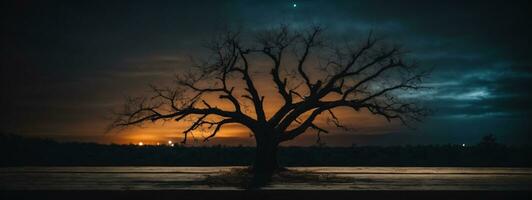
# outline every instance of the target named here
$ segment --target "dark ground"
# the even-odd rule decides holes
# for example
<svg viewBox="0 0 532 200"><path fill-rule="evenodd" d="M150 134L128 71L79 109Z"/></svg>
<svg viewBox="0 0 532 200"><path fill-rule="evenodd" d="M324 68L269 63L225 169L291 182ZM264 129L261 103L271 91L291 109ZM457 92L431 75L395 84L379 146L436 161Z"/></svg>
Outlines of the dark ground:
<svg viewBox="0 0 532 200"><path fill-rule="evenodd" d="M46 139L25 138L14 135L8 135L2 134L0 138L0 166L239 166L248 165L254 161L255 147L236 146L230 147L221 146L201 147L186 147L178 145L174 147L164 146L108 145L92 143L62 143ZM334 147L321 146L305 147L280 147L278 156L280 163L285 166L365 166L448 167L532 167L532 146L507 146L496 142L494 138L487 137L481 140L478 144L465 146L453 144L443 145L389 146L368 146Z"/></svg>
<svg viewBox="0 0 532 200"><path fill-rule="evenodd" d="M403 199L407 200L426 199L444 199L455 200L462 199L466 200L477 199L505 199L512 200L529 199L532 197L530 191L514 191L510 192L506 191L328 191L282 190L270 191L256 190L234 191L213 191L191 190L185 190L141 191L84 191L0 191L0 195L1 199L49 199L53 200L60 199L74 199L79 200L110 199L167 199L192 200L215 199L219 200L254 199L258 200L275 199L297 200L316 199L379 199L398 200Z"/></svg>
<svg viewBox="0 0 532 200"><path fill-rule="evenodd" d="M17 170L21 166L180 166L247 165L253 162L254 147L196 147L192 148L179 146L175 147L120 145L106 145L90 143L61 143L50 140L25 138L13 135L0 135L0 167L14 166ZM491 167L532 167L532 148L528 146L505 146L494 141L484 139L474 146L446 145L395 146L385 147L372 146L368 147L327 147L323 146L307 147L284 147L280 149L279 159L286 166L434 166ZM196 200L207 199L286 199L295 200L318 199L466 199L531 199L532 190L423 190L304 190L281 189L255 190L177 190L173 189L165 190L64 190L45 189L39 190L0 190L0 200L21 199L92 199L192 199ZM2 180L6 185L7 178ZM87 174L93 178L93 174Z"/></svg>

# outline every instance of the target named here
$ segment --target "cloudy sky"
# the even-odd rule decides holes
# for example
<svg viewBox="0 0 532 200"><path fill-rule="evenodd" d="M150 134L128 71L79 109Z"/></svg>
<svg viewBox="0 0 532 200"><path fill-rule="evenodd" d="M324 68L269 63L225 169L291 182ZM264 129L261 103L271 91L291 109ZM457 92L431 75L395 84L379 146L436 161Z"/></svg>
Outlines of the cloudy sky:
<svg viewBox="0 0 532 200"><path fill-rule="evenodd" d="M433 69L432 75L425 83L433 89L421 93L418 98L433 110L433 114L415 129L400 127L381 119L371 119L369 124L366 115L346 114L345 124L354 128L349 133L337 131L323 137L323 141L330 145L369 145L475 143L485 134L495 134L500 141L511 144L531 143L532 92L532 69L531 44L532 26L529 3L525 1L500 2L475 1L254 1L244 1L111 1L51 1L4 1L2 8L2 111L1 132L32 136L49 137L59 140L128 143L142 141L154 142L179 139L181 135L177 125L159 124L117 133L104 133L105 128L111 121L110 111L122 104L125 96L141 94L147 90L148 84L170 79L175 74L190 66L190 57L204 55L202 44L218 30L226 26L240 27L245 30L259 30L273 27L282 23L296 27L312 24L324 25L330 37L356 39L372 30L376 34L403 46L418 60L421 66ZM252 144L249 134L236 128L227 131L210 143L239 144ZM316 135L308 134L289 144L308 145L313 143Z"/></svg>

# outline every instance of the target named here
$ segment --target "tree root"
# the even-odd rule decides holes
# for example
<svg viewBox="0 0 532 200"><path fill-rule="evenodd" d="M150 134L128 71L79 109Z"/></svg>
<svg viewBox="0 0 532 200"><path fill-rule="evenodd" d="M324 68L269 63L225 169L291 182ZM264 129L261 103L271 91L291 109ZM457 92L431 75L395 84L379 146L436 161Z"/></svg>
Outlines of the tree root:
<svg viewBox="0 0 532 200"><path fill-rule="evenodd" d="M254 173L251 167L241 168L232 169L229 171L214 175L207 175L203 181L206 184L212 187L234 187L244 189L257 189L275 183L296 183L319 184L337 183L354 182L352 178L339 177L333 174L327 173L322 173L318 174L307 171L299 170L292 170L284 167L277 170L272 174L266 174Z"/></svg>

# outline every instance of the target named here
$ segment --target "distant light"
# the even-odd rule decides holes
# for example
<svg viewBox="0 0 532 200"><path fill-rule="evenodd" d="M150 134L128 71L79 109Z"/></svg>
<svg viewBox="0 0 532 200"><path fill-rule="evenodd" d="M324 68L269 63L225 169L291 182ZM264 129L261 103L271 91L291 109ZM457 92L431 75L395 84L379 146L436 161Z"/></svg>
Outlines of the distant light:
<svg viewBox="0 0 532 200"><path fill-rule="evenodd" d="M293 7L296 8L297 6L296 2L295 4L294 2Z"/></svg>
<svg viewBox="0 0 532 200"><path fill-rule="evenodd" d="M139 142L138 144L139 146L143 146L144 145L143 142Z"/></svg>
<svg viewBox="0 0 532 200"><path fill-rule="evenodd" d="M466 145L467 144L462 144L462 147L465 147Z"/></svg>
<svg viewBox="0 0 532 200"><path fill-rule="evenodd" d="M170 144L171 147L174 147L174 144Z"/></svg>
<svg viewBox="0 0 532 200"><path fill-rule="evenodd" d="M157 146L161 145L159 144L161 143L157 142Z"/></svg>
<svg viewBox="0 0 532 200"><path fill-rule="evenodd" d="M172 141L168 141L168 144L172 144Z"/></svg>

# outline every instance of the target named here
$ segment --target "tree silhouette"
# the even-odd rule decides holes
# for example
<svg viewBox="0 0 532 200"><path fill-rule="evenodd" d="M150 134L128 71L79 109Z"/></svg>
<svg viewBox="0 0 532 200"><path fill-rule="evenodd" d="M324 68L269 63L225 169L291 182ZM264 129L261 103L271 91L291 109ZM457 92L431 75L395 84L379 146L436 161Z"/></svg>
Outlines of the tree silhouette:
<svg viewBox="0 0 532 200"><path fill-rule="evenodd" d="M111 127L121 127L135 125L150 121L162 121L166 120L181 121L190 120L189 128L184 131L184 143L193 131L210 131L205 141L215 136L225 125L234 123L243 125L249 129L256 141L256 158L252 169L257 174L270 174L278 169L277 150L280 143L296 138L311 129L317 130L318 135L328 132L327 127L319 127L315 119L320 115L324 115L333 127L343 127L333 109L345 106L356 112L365 109L373 114L382 116L389 121L396 119L406 125L419 120L426 115L426 111L414 101L413 95L405 95L422 88L420 84L427 73L418 71L414 62L406 62L406 53L397 46L388 45L371 35L359 45L349 44L333 46L322 37L324 29L318 26L311 27L302 31L293 31L287 25L257 33L251 43L245 43L240 32L228 31L218 35L207 47L212 54L210 61L202 62L186 73L176 76L175 84L171 87L163 87L152 86L154 95L129 99L121 112L117 113L117 118ZM266 113L264 101L266 97L259 93L258 86L267 87L274 87L284 102L270 115ZM273 85L259 84L252 68L264 68L252 61L258 59L267 59L271 64L269 71ZM209 95L216 95L217 101L213 104ZM228 103L232 106L222 106L223 102Z"/></svg>

